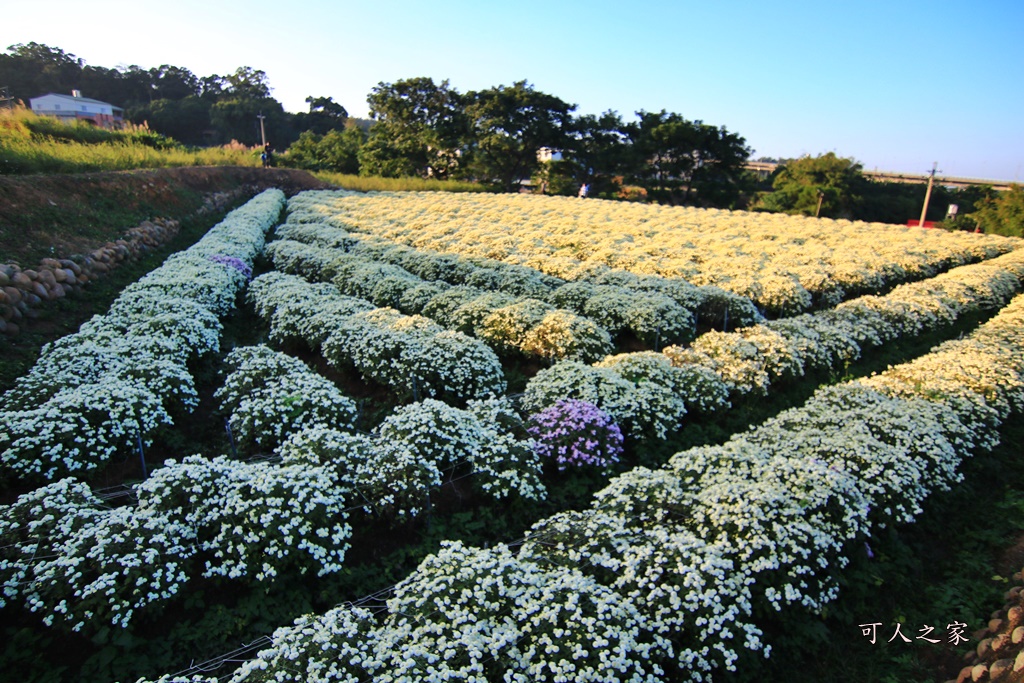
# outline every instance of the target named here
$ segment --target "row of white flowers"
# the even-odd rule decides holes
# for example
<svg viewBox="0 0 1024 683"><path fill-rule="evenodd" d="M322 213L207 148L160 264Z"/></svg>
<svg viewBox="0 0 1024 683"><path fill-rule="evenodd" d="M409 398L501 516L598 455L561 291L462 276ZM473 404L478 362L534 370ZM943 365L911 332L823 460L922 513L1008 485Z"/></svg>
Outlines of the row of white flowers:
<svg viewBox="0 0 1024 683"><path fill-rule="evenodd" d="M91 632L108 625L126 627L139 609L153 613L197 577L268 582L283 573L324 575L341 571L352 530L349 514L356 511L387 521L421 515L430 505L431 495L454 478L496 500L516 496L537 500L547 495L540 480L541 464L518 416L506 398L470 402L464 411L432 399L396 409L370 436L346 432L350 402L297 404L278 449L280 464L193 456L167 463L134 489L138 505L110 509L85 485L69 477L30 492L0 511L0 608L19 603L45 622ZM302 363L259 346L235 351L228 358L233 370L220 394L228 404L243 408L249 399L264 399L266 387L290 375L309 375Z"/></svg>
<svg viewBox="0 0 1024 683"><path fill-rule="evenodd" d="M164 264L124 290L105 315L93 317L76 332L44 347L36 365L0 398L0 460L7 475L27 480L51 480L65 475L97 468L115 456L150 440L154 430L195 407L198 401L193 379L185 366L189 359L218 350L221 325L218 318L229 311L246 280L246 271L262 248L266 231L277 221L284 203L284 193L269 189L229 215L189 249L169 257Z"/></svg>
<svg viewBox="0 0 1024 683"><path fill-rule="evenodd" d="M999 422L1024 407L1024 298L1020 297L966 340L948 342L923 358L870 379L822 389L803 407L791 410L721 445L680 452L661 470L638 468L613 480L588 510L561 513L536 525L517 555L503 545L483 551L449 543L397 587L382 614L349 604L276 631L272 645L236 672L231 682L490 680L526 681L607 680L660 681L667 677L709 680L717 669L734 670L739 648L771 653L752 615L796 603L815 610L838 596L835 577L848 560L844 551L884 524L913 521L926 495L957 482L960 458L996 441Z"/></svg>
<svg viewBox="0 0 1024 683"><path fill-rule="evenodd" d="M253 280L249 293L258 313L271 322L271 339L299 338L315 348L319 345L327 362L337 366L353 365L364 377L386 385L411 391L416 395L459 401L503 394L507 386L499 359L486 344L461 333L447 330L422 316L406 316L391 308L374 308L363 300L344 296L332 285L312 284L297 276L274 271Z"/></svg>
<svg viewBox="0 0 1024 683"><path fill-rule="evenodd" d="M1011 238L837 220L602 201L579 202L570 198L487 194L307 192L292 198L289 208L298 219L324 221L352 232L367 233L416 248L488 258L531 267L566 280L576 280L596 265L640 274L680 277L696 285L716 285L750 299L770 315L795 315L810 306L834 305L837 301L908 281L930 277L949 268L992 257L1018 247Z"/></svg>
<svg viewBox="0 0 1024 683"><path fill-rule="evenodd" d="M179 463L170 460L143 483L134 486L139 505L110 509L84 484L68 477L23 495L12 505L0 507L0 606L20 603L50 626L58 622L75 631L93 632L107 625L126 627L139 609L155 609L179 593L187 582L199 576L269 582L282 571L301 573L314 570L320 575L339 571L351 532L344 503L329 469L320 466L238 462L222 457L211 459L191 455Z"/></svg>
<svg viewBox="0 0 1024 683"><path fill-rule="evenodd" d="M540 300L498 292L489 292L469 286L451 286L442 281L427 282L398 266L322 247L289 240L277 240L267 250L279 271L303 276L313 280L332 282L345 294L366 299L379 306L392 307L406 314L421 314L434 320L445 328L479 338L500 352L517 351L529 355L552 359L571 358L590 361L603 357L612 350L612 342L608 332L594 321Z"/></svg>
<svg viewBox="0 0 1024 683"><path fill-rule="evenodd" d="M769 322L728 333L713 331L700 336L689 348L669 346L660 355L648 352L616 355L590 366L576 362L562 362L542 371L529 381L522 403L535 412L567 396L590 401L610 414L634 436L654 434L660 438L680 423L688 408L698 407L703 413L727 407L729 394L766 393L774 381L802 376L809 371L831 368L860 357L862 351L902 337L911 337L953 322L966 313L998 308L1019 292L1024 281L1024 249L982 263L959 267L929 280L899 286L886 296L866 296L843 303L834 309Z"/></svg>

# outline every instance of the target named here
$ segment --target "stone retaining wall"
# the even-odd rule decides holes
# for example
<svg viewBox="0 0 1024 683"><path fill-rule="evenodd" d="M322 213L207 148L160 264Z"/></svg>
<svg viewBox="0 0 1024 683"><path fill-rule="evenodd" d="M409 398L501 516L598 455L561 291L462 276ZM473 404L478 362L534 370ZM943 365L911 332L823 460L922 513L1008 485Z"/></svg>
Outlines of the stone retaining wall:
<svg viewBox="0 0 1024 683"><path fill-rule="evenodd" d="M0 264L0 333L15 336L22 330L27 319L36 317L41 306L80 290L91 281L102 276L124 263L138 259L170 242L179 233L180 223L176 219L154 218L129 229L123 237L84 254L77 254L62 258L44 258L36 267L23 269L17 264ZM205 197L203 206L196 213L201 215L223 210L240 196L253 194L253 188L242 187L229 192L211 193Z"/></svg>

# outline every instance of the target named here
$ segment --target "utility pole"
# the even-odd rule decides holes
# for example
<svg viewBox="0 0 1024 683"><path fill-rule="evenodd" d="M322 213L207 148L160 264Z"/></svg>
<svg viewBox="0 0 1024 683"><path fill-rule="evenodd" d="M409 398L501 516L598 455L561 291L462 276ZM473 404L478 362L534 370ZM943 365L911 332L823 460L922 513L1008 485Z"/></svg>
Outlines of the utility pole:
<svg viewBox="0 0 1024 683"><path fill-rule="evenodd" d="M265 116L260 112L257 117L260 121L260 130L261 134L262 146L265 150L266 146L266 140L264 126L264 122Z"/></svg>
<svg viewBox="0 0 1024 683"><path fill-rule="evenodd" d="M819 217L821 208L825 194L823 190L819 189L817 193L818 199L816 211L815 216L817 218Z"/></svg>
<svg viewBox="0 0 1024 683"><path fill-rule="evenodd" d="M937 162L933 162L933 167L930 174L922 211L920 218L918 227L923 227L929 202L937 167Z"/></svg>

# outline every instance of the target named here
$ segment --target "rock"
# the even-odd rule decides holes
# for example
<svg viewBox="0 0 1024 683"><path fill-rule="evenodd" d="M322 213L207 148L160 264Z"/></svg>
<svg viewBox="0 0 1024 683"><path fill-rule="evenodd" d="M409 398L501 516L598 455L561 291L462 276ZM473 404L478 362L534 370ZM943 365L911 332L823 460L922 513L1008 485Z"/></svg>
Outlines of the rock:
<svg viewBox="0 0 1024 683"><path fill-rule="evenodd" d="M992 639L991 648L993 652L998 654L1001 651L1005 650L1010 643L1010 635L1006 633L1003 633L996 636Z"/></svg>
<svg viewBox="0 0 1024 683"><path fill-rule="evenodd" d="M3 290L7 296L8 303L14 306L21 302L23 297L20 289L11 286L7 286L3 288Z"/></svg>
<svg viewBox="0 0 1024 683"><path fill-rule="evenodd" d="M23 270L23 274L27 276L34 281L38 278L38 272L34 270Z"/></svg>
<svg viewBox="0 0 1024 683"><path fill-rule="evenodd" d="M23 272L18 272L11 279L13 285L20 289L27 289L31 287L34 281Z"/></svg>
<svg viewBox="0 0 1024 683"><path fill-rule="evenodd" d="M1015 628L1024 624L1024 607L1019 605L1015 605L1008 610L1007 615L1007 620L1010 627Z"/></svg>
<svg viewBox="0 0 1024 683"><path fill-rule="evenodd" d="M995 682L1003 679L1012 673L1014 662L1012 659L1000 659L992 664L989 673L991 680Z"/></svg>
<svg viewBox="0 0 1024 683"><path fill-rule="evenodd" d="M61 268L53 270L53 275L56 282L60 283L65 281L69 272Z"/></svg>
<svg viewBox="0 0 1024 683"><path fill-rule="evenodd" d="M977 656L982 659L986 658L991 653L993 638L989 637L981 640L978 644L976 650Z"/></svg>
<svg viewBox="0 0 1024 683"><path fill-rule="evenodd" d="M4 287L10 285L11 280L7 273L0 269L0 287Z"/></svg>
<svg viewBox="0 0 1024 683"><path fill-rule="evenodd" d="M48 294L45 286L40 282L35 282L31 290L33 294L34 294L41 299L46 299Z"/></svg>
<svg viewBox="0 0 1024 683"><path fill-rule="evenodd" d="M960 671L956 680L956 683L964 683L971 679L972 672L973 666L966 666Z"/></svg>
<svg viewBox="0 0 1024 683"><path fill-rule="evenodd" d="M77 278L73 272L67 271L62 271L66 273L66 282L73 285L77 282Z"/></svg>
<svg viewBox="0 0 1024 683"><path fill-rule="evenodd" d="M4 331L4 333L10 336L16 336L20 331L20 327L16 324L11 322L7 322Z"/></svg>
<svg viewBox="0 0 1024 683"><path fill-rule="evenodd" d="M1014 661L1013 672L1019 672L1024 671L1024 650L1022 650L1016 657Z"/></svg>
<svg viewBox="0 0 1024 683"><path fill-rule="evenodd" d="M1024 641L1024 626L1018 626L1012 631L1011 636L1011 642L1014 644L1018 644Z"/></svg>
<svg viewBox="0 0 1024 683"><path fill-rule="evenodd" d="M1015 586L1010 589L1007 592L1004 596L1005 601L1013 601L1017 599L1022 589L1022 586Z"/></svg>
<svg viewBox="0 0 1024 683"><path fill-rule="evenodd" d="M37 294L33 292L34 293L26 293L24 299L22 303L27 305L27 307L36 307L42 302L43 298ZM43 289L43 296L45 296L45 289ZM27 311L27 308L22 310Z"/></svg>
<svg viewBox="0 0 1024 683"><path fill-rule="evenodd" d="M988 675L988 667L984 664L980 664L973 667L971 674L971 681L977 682L986 680Z"/></svg>

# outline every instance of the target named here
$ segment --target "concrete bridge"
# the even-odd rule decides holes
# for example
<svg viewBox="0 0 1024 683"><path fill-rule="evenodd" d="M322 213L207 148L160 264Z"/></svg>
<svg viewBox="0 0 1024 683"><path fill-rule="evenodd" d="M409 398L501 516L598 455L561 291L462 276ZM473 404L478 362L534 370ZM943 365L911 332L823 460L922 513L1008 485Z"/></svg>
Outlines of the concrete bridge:
<svg viewBox="0 0 1024 683"><path fill-rule="evenodd" d="M959 188L974 186L989 186L998 191L1009 190L1012 183L1008 181L958 177L948 177L936 175L935 183L943 186ZM914 183L927 184L929 173L916 174L882 171L877 171L862 170L862 174L869 179L881 182ZM747 169L756 172L760 178L764 179L771 175L780 164L772 162L763 162L749 161L743 166Z"/></svg>

